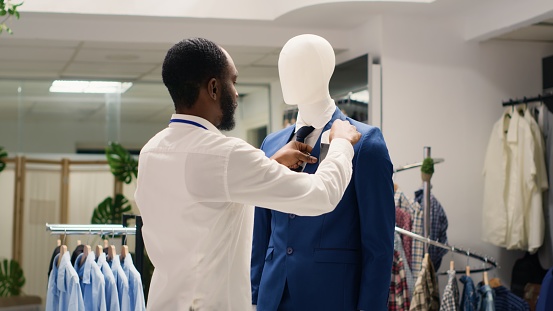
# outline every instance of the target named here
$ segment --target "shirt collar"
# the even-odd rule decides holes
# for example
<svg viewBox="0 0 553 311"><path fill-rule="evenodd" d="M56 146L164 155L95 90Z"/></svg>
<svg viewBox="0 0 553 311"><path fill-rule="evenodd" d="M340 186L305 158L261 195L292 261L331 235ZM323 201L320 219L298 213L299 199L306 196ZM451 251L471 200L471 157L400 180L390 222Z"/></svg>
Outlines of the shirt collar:
<svg viewBox="0 0 553 311"><path fill-rule="evenodd" d="M322 112L321 116L317 118L317 123L315 124L309 124L312 126L316 129L319 129L324 128L325 125L331 120L334 113L336 109L336 105L328 106L326 110ZM301 116L301 111L298 112L298 113L296 125L295 132L300 128L307 125Z"/></svg>
<svg viewBox="0 0 553 311"><path fill-rule="evenodd" d="M210 122L203 118L197 116L182 114L172 114L171 120L172 119L179 119L192 121L197 123L207 128L209 131L222 135L222 133ZM188 127L193 126L194 128L194 125L187 124L181 123L173 122L169 124L170 129L171 128L178 127Z"/></svg>

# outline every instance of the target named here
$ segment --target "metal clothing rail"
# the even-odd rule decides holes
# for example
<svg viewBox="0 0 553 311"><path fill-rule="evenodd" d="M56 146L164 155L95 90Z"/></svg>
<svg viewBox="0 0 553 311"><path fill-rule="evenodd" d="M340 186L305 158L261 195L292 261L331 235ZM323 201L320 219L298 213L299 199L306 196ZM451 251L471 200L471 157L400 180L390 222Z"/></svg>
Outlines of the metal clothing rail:
<svg viewBox="0 0 553 311"><path fill-rule="evenodd" d="M422 166L423 162L416 162L418 163L408 164L394 169L394 173L410 169L420 167ZM436 164L444 162L444 159L442 158L433 158L434 164Z"/></svg>
<svg viewBox="0 0 553 311"><path fill-rule="evenodd" d="M528 103L535 102L539 102L550 99L553 99L553 93L548 93L550 94L541 94L534 97L526 98L528 97L523 97L523 99L514 99L516 100L510 99L502 103L502 106L513 106L515 105Z"/></svg>
<svg viewBox="0 0 553 311"><path fill-rule="evenodd" d="M406 235L413 238L428 244L445 249L449 251L461 254L468 257L476 259L490 266L480 269L470 269L471 273L475 273L487 271L491 270L498 267L498 265L494 259L484 256L478 254L472 253L468 250L461 249L451 245L441 243L419 235L398 227L395 227L395 231L401 234ZM465 273L465 270L457 270L456 273Z"/></svg>
<svg viewBox="0 0 553 311"><path fill-rule="evenodd" d="M136 235L136 227L124 227L121 225L83 225L61 224L50 224L46 223L46 230L50 232L51 235Z"/></svg>

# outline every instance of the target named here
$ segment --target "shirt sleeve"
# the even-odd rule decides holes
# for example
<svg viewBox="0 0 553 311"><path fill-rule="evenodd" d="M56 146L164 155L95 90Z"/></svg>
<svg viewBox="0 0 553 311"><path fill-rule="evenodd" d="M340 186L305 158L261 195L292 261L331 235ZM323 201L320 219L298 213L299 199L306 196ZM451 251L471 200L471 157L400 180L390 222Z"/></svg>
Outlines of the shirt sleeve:
<svg viewBox="0 0 553 311"><path fill-rule="evenodd" d="M334 139L331 144L325 160L321 162L315 174L297 173L280 164L276 161L267 158L263 152L246 143L237 143L231 151L227 165L226 173L226 187L228 191L229 201L246 204L255 205L287 213L292 213L302 216L315 216L332 211L339 202L350 181L352 174L352 161L354 153L351 143L344 139Z"/></svg>

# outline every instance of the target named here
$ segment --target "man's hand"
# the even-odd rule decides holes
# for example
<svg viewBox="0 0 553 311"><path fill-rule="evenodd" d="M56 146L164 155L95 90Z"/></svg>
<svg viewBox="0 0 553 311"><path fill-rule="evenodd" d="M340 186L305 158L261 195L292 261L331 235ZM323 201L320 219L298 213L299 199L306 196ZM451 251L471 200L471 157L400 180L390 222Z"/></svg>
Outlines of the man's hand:
<svg viewBox="0 0 553 311"><path fill-rule="evenodd" d="M343 138L351 142L352 145L354 145L359 141L361 137L361 133L357 131L356 127L351 124L347 121L339 120L335 120L331 128L329 136L329 141L335 138Z"/></svg>
<svg viewBox="0 0 553 311"><path fill-rule="evenodd" d="M317 162L317 158L310 156L310 152L312 151L312 147L306 144L296 141L291 141L275 153L271 158L275 160L281 164L291 169L295 169L302 165L304 162L307 163L312 164Z"/></svg>

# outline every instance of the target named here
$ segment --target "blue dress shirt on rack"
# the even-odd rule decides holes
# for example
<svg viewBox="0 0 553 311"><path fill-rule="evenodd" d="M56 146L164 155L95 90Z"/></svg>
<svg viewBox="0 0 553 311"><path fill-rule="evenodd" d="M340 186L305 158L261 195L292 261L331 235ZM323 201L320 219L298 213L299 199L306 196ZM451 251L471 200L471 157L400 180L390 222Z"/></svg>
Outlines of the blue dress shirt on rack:
<svg viewBox="0 0 553 311"><path fill-rule="evenodd" d="M118 295L120 307L120 311L129 311L131 310L129 290L129 282L127 277L120 263L119 256L115 256L109 263L111 267L113 274L117 284Z"/></svg>
<svg viewBox="0 0 553 311"><path fill-rule="evenodd" d="M129 253L124 259L122 266L124 272L129 282L129 288L130 302L131 310L136 311L144 311L146 310L143 290L141 276L133 264L132 258Z"/></svg>
<svg viewBox="0 0 553 311"><path fill-rule="evenodd" d="M49 278L46 302L46 311L70 310L74 310L78 311L85 310L83 299L79 283L79 278L76 271L71 265L69 252L67 252L61 257L59 266L57 266L59 254L55 256L52 265L52 269Z"/></svg>
<svg viewBox="0 0 553 311"><path fill-rule="evenodd" d="M102 252L98 258L97 263L104 277L105 283L105 288L106 306L108 311L120 311L119 299L117 289L117 284L115 278L111 269L107 262L105 253Z"/></svg>
<svg viewBox="0 0 553 311"><path fill-rule="evenodd" d="M83 253L78 255L76 259L74 267L80 279L80 285L83 296L84 303L86 311L106 311L105 286L105 281L103 275L95 261L95 254L91 251L81 264L82 257L86 255Z"/></svg>

